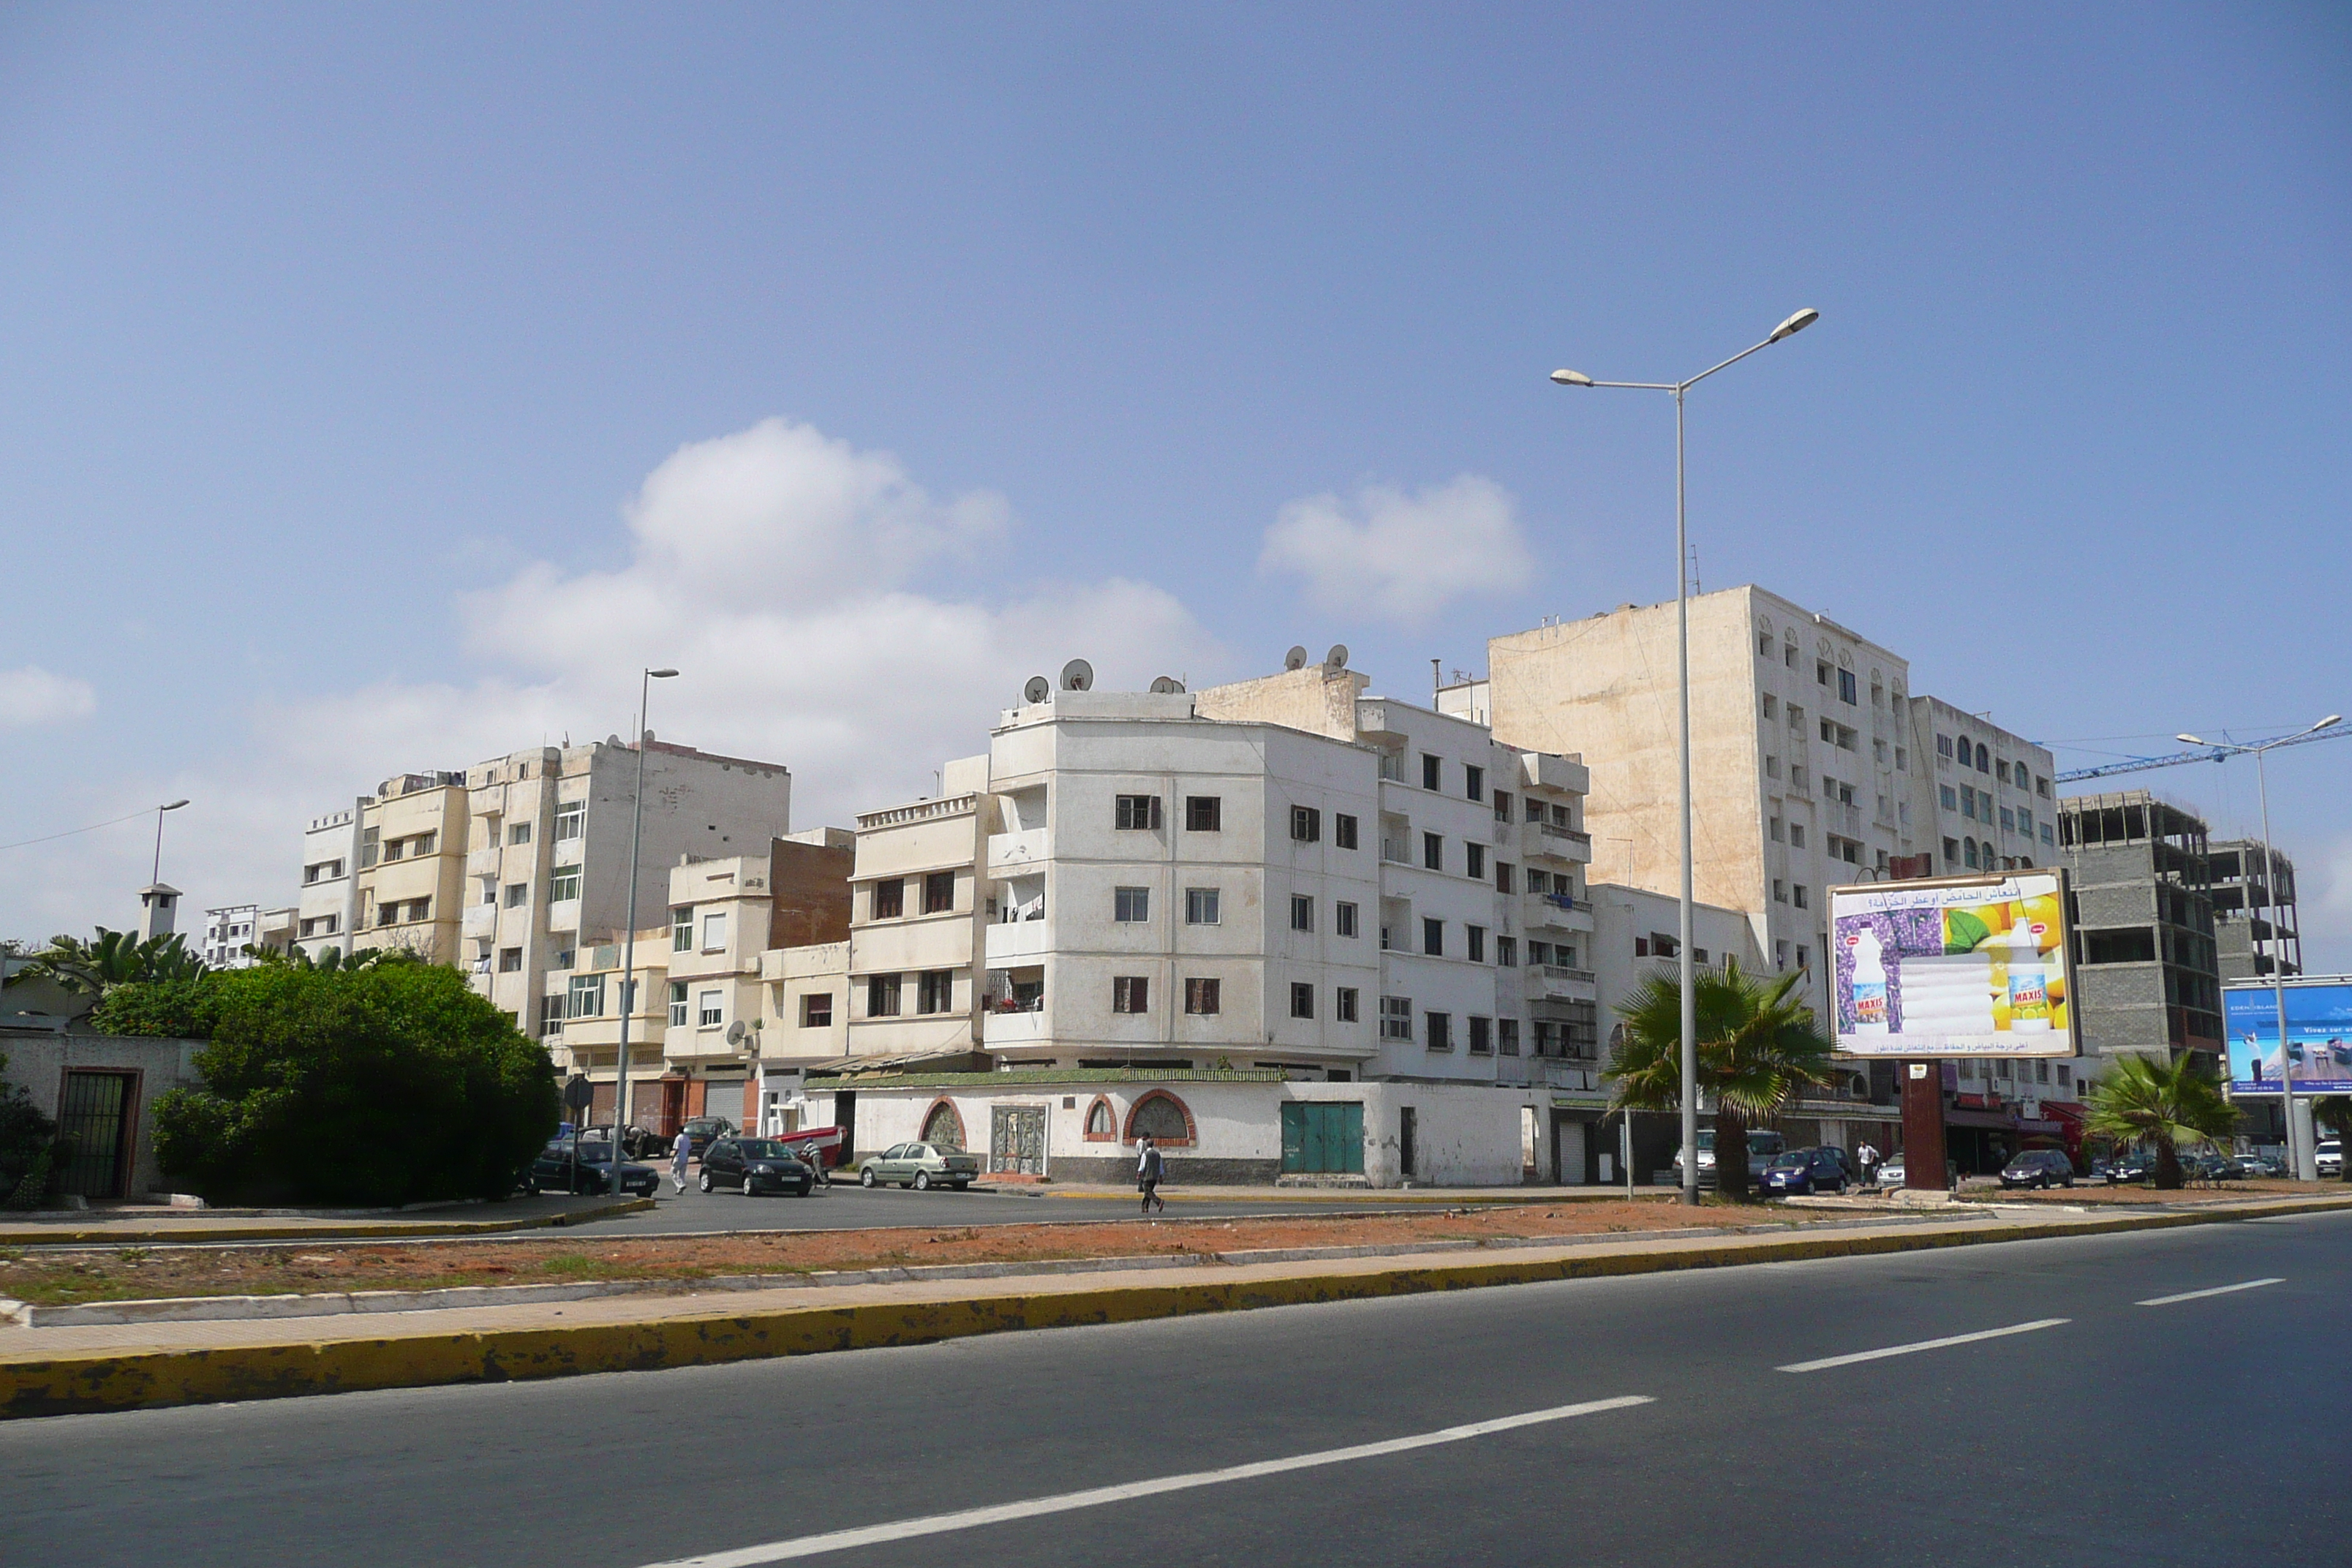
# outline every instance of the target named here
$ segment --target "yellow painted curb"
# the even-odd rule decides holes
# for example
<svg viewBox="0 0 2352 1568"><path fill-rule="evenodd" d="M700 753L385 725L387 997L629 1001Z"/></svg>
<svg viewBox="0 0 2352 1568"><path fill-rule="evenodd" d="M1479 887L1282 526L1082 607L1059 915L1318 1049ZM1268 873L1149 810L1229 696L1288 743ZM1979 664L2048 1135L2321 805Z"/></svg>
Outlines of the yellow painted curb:
<svg viewBox="0 0 2352 1568"><path fill-rule="evenodd" d="M1370 1272L1302 1274L1261 1280L1191 1280L961 1300L798 1307L760 1313L689 1312L625 1323L288 1342L267 1345L0 1360L0 1416L19 1417L713 1364L787 1355L931 1342L1000 1331L1085 1326L1491 1287L1936 1249L2011 1241L2158 1229L2352 1207L2351 1200L2276 1205L2221 1214L2188 1213L1864 1236L1818 1235L1680 1249L1401 1268Z"/></svg>
<svg viewBox="0 0 2352 1568"><path fill-rule="evenodd" d="M350 1222L321 1221L241 1226L178 1226L135 1231L45 1229L0 1230L0 1246L123 1246L221 1241L331 1240L481 1235L556 1227L656 1208L654 1198L635 1198L592 1209L516 1219L449 1221L379 1219Z"/></svg>

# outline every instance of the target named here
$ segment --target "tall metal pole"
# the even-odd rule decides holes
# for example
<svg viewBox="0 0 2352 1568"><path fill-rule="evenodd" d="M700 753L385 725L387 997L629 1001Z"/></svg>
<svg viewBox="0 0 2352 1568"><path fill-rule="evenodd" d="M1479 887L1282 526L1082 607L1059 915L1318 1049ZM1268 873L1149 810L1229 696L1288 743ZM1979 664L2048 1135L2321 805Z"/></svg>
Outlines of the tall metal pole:
<svg viewBox="0 0 2352 1568"><path fill-rule="evenodd" d="M169 806L159 805L157 809L158 820L155 837L153 860L151 871L151 885L160 884L160 852L164 816Z"/></svg>
<svg viewBox="0 0 2352 1568"><path fill-rule="evenodd" d="M621 990L618 1055L613 1144L612 1193L620 1194L624 1162L623 1132L628 1108L628 1071L630 1015L634 1005L634 946L642 820L642 795L646 746L646 714L651 670L641 671L641 701L635 741L637 753L633 806L630 872L624 944L625 975Z"/></svg>
<svg viewBox="0 0 2352 1568"><path fill-rule="evenodd" d="M1679 921L1680 1056L1682 1146L1686 1152L1683 1175L1683 1203L1696 1207L1700 1202L1697 1132L1697 1065L1694 958L1695 848L1685 454L1685 387L1676 386L1674 393L1676 414L1676 547L1681 865ZM1718 1186L1723 1185L1720 1163L1727 1152L1718 1149Z"/></svg>
<svg viewBox="0 0 2352 1568"><path fill-rule="evenodd" d="M2289 1047L2283 971L2279 951L2274 856L2267 803L2265 756L2269 746L2255 749L2262 816L2264 860L2263 908L2273 927L2272 963L2274 1002L2281 1047L2282 1100L2288 1168L2295 1180L2316 1180L2315 1151L2306 1151L2298 1136L2294 1110L2293 1064Z"/></svg>

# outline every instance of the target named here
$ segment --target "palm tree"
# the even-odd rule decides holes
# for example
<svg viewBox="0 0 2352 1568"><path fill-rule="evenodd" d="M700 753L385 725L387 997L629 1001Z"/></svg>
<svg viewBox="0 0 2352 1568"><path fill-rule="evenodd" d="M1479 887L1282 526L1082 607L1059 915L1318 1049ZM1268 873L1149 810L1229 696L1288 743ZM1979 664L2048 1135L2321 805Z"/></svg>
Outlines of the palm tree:
<svg viewBox="0 0 2352 1568"><path fill-rule="evenodd" d="M1790 997L1804 971L1771 980L1749 977L1730 959L1718 970L1700 970L1694 978L1699 1092L1714 1100L1715 1154L1719 1191L1743 1200L1748 1191L1747 1134L1750 1123L1774 1116L1800 1089L1829 1084L1833 1044L1818 1030L1811 1009ZM1604 1077L1612 1086L1612 1109L1660 1111L1679 1109L1681 1095L1681 1007L1678 978L1661 969L1649 975L1620 1007L1625 1025L1623 1041Z"/></svg>
<svg viewBox="0 0 2352 1568"><path fill-rule="evenodd" d="M2122 1145L2151 1142L2156 1152L2156 1187L2177 1190L2185 1184L2177 1150L2180 1143L2209 1143L2231 1133L2238 1115L2223 1096L2217 1082L2196 1065L2190 1054L2185 1052L2176 1063L2141 1056L2120 1056L2086 1096L2086 1131Z"/></svg>
<svg viewBox="0 0 2352 1568"><path fill-rule="evenodd" d="M32 957L26 972L53 978L66 989L99 997L117 985L137 982L190 979L204 973L206 966L178 932L141 941L133 933L98 927L94 940L86 942L62 934L52 937L48 948Z"/></svg>
<svg viewBox="0 0 2352 1568"><path fill-rule="evenodd" d="M2334 1131L2340 1142L2352 1142L2352 1096L2336 1095L2316 1098L2312 1103L2315 1121L2323 1123ZM2352 1164L2347 1164L2340 1173L2342 1181L2352 1182Z"/></svg>

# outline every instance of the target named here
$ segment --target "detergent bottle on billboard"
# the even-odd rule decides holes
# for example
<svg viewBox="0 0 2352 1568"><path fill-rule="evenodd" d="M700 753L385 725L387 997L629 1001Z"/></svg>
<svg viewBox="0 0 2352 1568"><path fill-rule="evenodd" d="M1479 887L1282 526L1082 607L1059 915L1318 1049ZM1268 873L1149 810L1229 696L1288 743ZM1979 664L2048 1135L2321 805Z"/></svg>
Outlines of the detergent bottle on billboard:
<svg viewBox="0 0 2352 1568"><path fill-rule="evenodd" d="M1853 940L1853 1005L1855 1035L1885 1036L1889 1033L1888 984L1882 955L1882 944L1874 931L1865 926Z"/></svg>
<svg viewBox="0 0 2352 1568"><path fill-rule="evenodd" d="M2046 966L2031 919L2020 919L2012 927L2008 939L2007 978L2011 1032L2049 1032L2053 1027Z"/></svg>

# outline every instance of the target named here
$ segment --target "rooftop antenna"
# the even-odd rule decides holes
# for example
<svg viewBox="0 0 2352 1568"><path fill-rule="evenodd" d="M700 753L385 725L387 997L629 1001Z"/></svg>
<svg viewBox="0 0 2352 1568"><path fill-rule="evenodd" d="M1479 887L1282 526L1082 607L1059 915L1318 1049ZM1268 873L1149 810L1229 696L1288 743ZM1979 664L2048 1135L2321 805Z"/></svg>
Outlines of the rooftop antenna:
<svg viewBox="0 0 2352 1568"><path fill-rule="evenodd" d="M1070 660L1061 670L1061 686L1065 690L1084 691L1090 689L1094 680L1094 672L1090 664L1082 658Z"/></svg>
<svg viewBox="0 0 2352 1568"><path fill-rule="evenodd" d="M1024 688L1024 700L1030 705L1044 704L1051 699L1053 686L1044 675L1030 677Z"/></svg>
<svg viewBox="0 0 2352 1568"><path fill-rule="evenodd" d="M1442 662L1439 658L1432 658L1430 661L1433 668L1433 702L1443 685L1441 671Z"/></svg>
<svg viewBox="0 0 2352 1568"><path fill-rule="evenodd" d="M1303 645L1294 645L1285 656L1285 670L1289 671L1297 671L1305 667L1307 658L1307 650Z"/></svg>
<svg viewBox="0 0 2352 1568"><path fill-rule="evenodd" d="M1328 670L1337 672L1346 669L1349 658L1349 651L1345 644L1334 644L1327 652L1325 664Z"/></svg>

